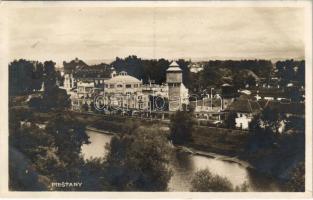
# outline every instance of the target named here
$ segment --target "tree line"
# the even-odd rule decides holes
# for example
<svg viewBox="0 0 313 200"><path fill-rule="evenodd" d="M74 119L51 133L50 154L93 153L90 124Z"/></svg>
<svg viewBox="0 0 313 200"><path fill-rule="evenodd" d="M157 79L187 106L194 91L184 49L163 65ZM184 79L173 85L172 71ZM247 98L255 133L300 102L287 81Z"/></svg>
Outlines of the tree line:
<svg viewBox="0 0 313 200"><path fill-rule="evenodd" d="M36 61L31 61L23 59L15 60L9 64L9 95L22 95L27 94L41 90L41 89L48 90L56 86L57 82L62 83L62 78L60 72L55 69L55 62L51 61L40 62ZM44 86L44 88L41 87Z"/></svg>
<svg viewBox="0 0 313 200"><path fill-rule="evenodd" d="M291 82L292 81L298 82L301 86L304 86L305 84L305 61L303 60L299 61L291 59L289 60L281 61L277 61L276 63L277 75L280 79L281 84L284 85Z"/></svg>
<svg viewBox="0 0 313 200"><path fill-rule="evenodd" d="M233 85L236 89L243 88L247 85L254 86L258 78L269 79L270 76L277 75L283 85L292 81L298 81L300 85L304 85L305 69L305 62L292 60L278 61L274 64L268 60L212 60L197 63L203 66L203 70L197 73L191 72L189 67L191 63L191 60L178 59L177 62L183 73L183 84L193 93L199 94L205 90L213 87L217 88L226 83ZM62 84L62 78L59 71L55 71L55 63L52 61L46 61L43 63L36 61L21 60L15 60L9 64L9 78L10 94L22 94L40 90L43 82L47 88L54 84L57 79ZM112 67L119 72L124 70L130 75L142 80L146 84L152 80L157 84L161 84L166 82L166 70L172 61L163 58L159 59L142 59L134 55L123 58L116 57L116 59L109 64L102 63L98 65L92 65L93 66L103 68L109 72ZM76 58L68 63L64 61L63 66L65 71L70 73L75 71L75 66L88 66L85 62ZM275 65L277 72L272 72Z"/></svg>

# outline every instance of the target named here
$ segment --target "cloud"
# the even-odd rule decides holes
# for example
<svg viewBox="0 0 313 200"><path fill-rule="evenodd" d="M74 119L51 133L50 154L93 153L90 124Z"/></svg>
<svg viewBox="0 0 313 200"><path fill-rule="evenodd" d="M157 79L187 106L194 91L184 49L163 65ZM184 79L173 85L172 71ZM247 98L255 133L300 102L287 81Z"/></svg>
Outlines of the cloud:
<svg viewBox="0 0 313 200"><path fill-rule="evenodd" d="M9 18L9 50L12 58L52 59L58 60L70 59L74 57L79 57L87 59L105 59L125 56L132 54L147 58L159 57L172 58L186 57L191 58L203 58L207 59L216 57L227 58L237 57L242 58L253 58L299 57L304 56L304 25L303 8L281 7L254 8L247 7L225 8L218 7L174 8L159 7L161 8L84 7L40 7L28 8L15 8L10 11Z"/></svg>

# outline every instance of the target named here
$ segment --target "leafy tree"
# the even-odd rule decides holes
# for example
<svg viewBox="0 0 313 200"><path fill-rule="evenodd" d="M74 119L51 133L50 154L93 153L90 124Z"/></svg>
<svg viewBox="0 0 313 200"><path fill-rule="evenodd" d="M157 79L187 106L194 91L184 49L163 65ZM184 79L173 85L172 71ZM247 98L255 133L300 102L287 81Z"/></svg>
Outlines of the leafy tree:
<svg viewBox="0 0 313 200"><path fill-rule="evenodd" d="M40 90L43 82L44 74L43 64L39 62L35 62L33 65L32 78L32 89L36 91Z"/></svg>
<svg viewBox="0 0 313 200"><path fill-rule="evenodd" d="M203 88L201 89L206 89L208 88L215 87L220 84L220 82L222 75L219 73L217 72L219 71L217 67L209 62L209 63L205 65L203 69L200 73L200 84Z"/></svg>
<svg viewBox="0 0 313 200"><path fill-rule="evenodd" d="M299 65L298 67L299 67L297 72L296 75L296 80L299 81L302 86L305 86L305 62L306 61L302 60Z"/></svg>
<svg viewBox="0 0 313 200"><path fill-rule="evenodd" d="M78 181L82 180L82 175L86 174L89 171L84 166L84 162L80 154L82 144L88 143L88 137L85 131L84 125L74 120L73 117L63 113L58 115L47 124L46 129L41 129L31 121L38 120L28 113L20 109L17 111L12 111L10 117L10 131L9 138L10 150L14 149L14 152L10 153L10 187L15 189L28 190L48 190L52 181ZM31 125L23 126L18 126L20 121L21 120L28 120ZM60 188L63 190L72 190L76 188ZM32 184L28 184L31 179ZM61 189L59 188L51 188L54 189ZM21 160L22 157L25 161ZM25 170L27 173L25 176Z"/></svg>
<svg viewBox="0 0 313 200"><path fill-rule="evenodd" d="M239 73L235 73L234 77L233 78L233 84L236 89L241 89L245 87L245 82L246 80L243 75Z"/></svg>
<svg viewBox="0 0 313 200"><path fill-rule="evenodd" d="M251 88L251 86L255 86L256 84L256 79L251 75L250 74L247 78L246 82L245 83L249 85Z"/></svg>
<svg viewBox="0 0 313 200"><path fill-rule="evenodd" d="M169 147L165 137L156 130L157 129L138 128L131 135L113 136L109 147L108 145L109 152L107 159L107 172L106 176L109 183L113 188L113 190L126 191L163 191L167 190L168 183L171 177L171 173L166 165L169 161Z"/></svg>
<svg viewBox="0 0 313 200"><path fill-rule="evenodd" d="M33 65L31 61L23 60L25 59L21 59L19 60L15 60L9 64L9 91L10 95L14 95L27 94L32 91L32 81Z"/></svg>
<svg viewBox="0 0 313 200"><path fill-rule="evenodd" d="M191 112L183 111L177 111L172 117L171 115L170 134L170 138L174 144L184 144L192 140L192 130L194 123Z"/></svg>
<svg viewBox="0 0 313 200"><path fill-rule="evenodd" d="M63 86L64 80L64 76L62 76L60 71L56 71L56 82L58 86Z"/></svg>
<svg viewBox="0 0 313 200"><path fill-rule="evenodd" d="M10 149L9 160L10 166L9 170L10 182L10 188L17 190L25 190L23 191L35 190L39 191L43 190L47 190L50 182L48 177L52 177L52 170L47 173L46 169L53 169L52 162L44 162L44 160L39 160L39 158L46 158L52 155L53 143L53 138L46 134L44 130L38 128L35 124L31 123L30 127L26 126L23 126L17 129L10 129L9 140ZM45 166L45 168L41 168L38 164L41 166Z"/></svg>
<svg viewBox="0 0 313 200"><path fill-rule="evenodd" d="M62 110L69 107L70 105L70 99L68 94L67 94L66 90L58 88L59 87L54 87L47 90L45 91L43 96L42 105L44 109L49 110L53 109Z"/></svg>
<svg viewBox="0 0 313 200"><path fill-rule="evenodd" d="M78 121L74 120L72 116L68 114L59 114L50 120L46 127L46 131L53 136L58 152L57 152L61 159L70 162L76 157L80 154L82 144L89 144L89 137L85 131L85 125L78 122Z"/></svg>
<svg viewBox="0 0 313 200"><path fill-rule="evenodd" d="M55 117L47 124L46 128L47 134L51 135L54 141L55 149L56 149L55 156L61 163L55 170L51 170L53 174L56 181L65 181L63 180L72 181L80 181L81 179L82 168L84 161L80 154L81 152L81 145L89 143L89 137L85 131L85 125L84 125L73 119L73 117L67 114L60 114ZM60 188L63 190L73 190L73 188Z"/></svg>
<svg viewBox="0 0 313 200"><path fill-rule="evenodd" d="M99 158L95 158L93 159L85 160L81 168L81 179L83 180L83 184L81 188L79 188L79 190L84 191L108 191L112 190L112 188L107 181L105 177L106 171L106 164L104 160Z"/></svg>
<svg viewBox="0 0 313 200"><path fill-rule="evenodd" d="M44 81L45 85L45 91L47 91L51 89L55 88L56 84L56 80L57 74L55 70L55 65L56 63L52 61L45 61L44 64L44 69L45 77Z"/></svg>
<svg viewBox="0 0 313 200"><path fill-rule="evenodd" d="M279 82L283 85L285 85L291 82L292 81L296 81L302 86L304 86L305 80L305 62L304 60L298 61L291 59L292 60L278 61L276 63L277 74L281 81ZM298 68L297 69L297 70L294 69Z"/></svg>
<svg viewBox="0 0 313 200"><path fill-rule="evenodd" d="M188 88L190 88L190 81L191 83L190 76L190 71L188 65L189 67L190 61L186 61L183 59L179 59L177 62L177 63L182 70L183 82L184 85Z"/></svg>
<svg viewBox="0 0 313 200"><path fill-rule="evenodd" d="M287 184L288 188L289 191L296 192L304 192L305 190L305 166L304 162L301 162L295 167L291 173L291 177Z"/></svg>
<svg viewBox="0 0 313 200"><path fill-rule="evenodd" d="M205 170L200 170L196 172L191 182L192 187L191 191L198 192L230 192L234 190L233 186L230 181L226 178L217 175L213 175L208 169L203 169Z"/></svg>
<svg viewBox="0 0 313 200"><path fill-rule="evenodd" d="M10 190L19 191L47 191L49 188L49 184L51 181L45 176L40 175L36 169L34 169L33 165L25 155L18 151L19 150L12 146L10 146L9 151L9 188Z"/></svg>
<svg viewBox="0 0 313 200"><path fill-rule="evenodd" d="M263 113L255 116L252 120L249 125L249 134L246 143L246 150L251 153L254 153L261 149L266 149L272 147L273 147L273 145L277 140L277 134L274 133L274 130L278 130L276 128L276 122L272 119L276 118L268 115L270 115L270 110L263 110ZM272 127L275 125L275 128Z"/></svg>
<svg viewBox="0 0 313 200"><path fill-rule="evenodd" d="M303 132L305 131L305 119L300 117L295 116L291 116L287 118L286 127L287 131L289 129L291 129L299 130Z"/></svg>
<svg viewBox="0 0 313 200"><path fill-rule="evenodd" d="M302 93L299 89L298 87L289 87L285 89L287 90L286 91L292 102L299 102L304 100L303 96L302 98Z"/></svg>
<svg viewBox="0 0 313 200"><path fill-rule="evenodd" d="M278 134L278 129L280 125L280 123L281 117L279 113L275 108L273 110L271 107L267 106L268 107L265 107L261 113L259 120L259 122L258 122L261 127L266 129L267 128L271 130L273 134Z"/></svg>

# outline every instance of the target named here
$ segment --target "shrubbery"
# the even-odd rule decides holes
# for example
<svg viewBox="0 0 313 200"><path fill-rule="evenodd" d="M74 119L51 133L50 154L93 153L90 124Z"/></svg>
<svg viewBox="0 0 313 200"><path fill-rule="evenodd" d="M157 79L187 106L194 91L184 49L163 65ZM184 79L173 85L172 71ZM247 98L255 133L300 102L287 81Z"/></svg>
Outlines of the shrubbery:
<svg viewBox="0 0 313 200"><path fill-rule="evenodd" d="M193 118L192 117L192 112L182 111L178 111L173 115L171 116L170 133L170 138L174 144L179 144L179 145L188 143L189 142L192 140L192 133L194 122Z"/></svg>
<svg viewBox="0 0 313 200"><path fill-rule="evenodd" d="M211 173L208 169L203 169L205 170L200 170L196 172L193 178L191 183L192 187L191 191L196 192L235 192L233 191L240 192L244 192L248 190L248 186L246 182L240 186L234 187L230 181L227 178L216 175Z"/></svg>
<svg viewBox="0 0 313 200"><path fill-rule="evenodd" d="M171 172L168 167L170 149L167 142L166 137L159 132L154 128L149 129L147 128L137 128L128 134L124 134L121 136L117 136L113 137L109 147L108 145L109 153L107 159L107 180L113 188L113 190L130 191L167 191L168 183L171 177Z"/></svg>

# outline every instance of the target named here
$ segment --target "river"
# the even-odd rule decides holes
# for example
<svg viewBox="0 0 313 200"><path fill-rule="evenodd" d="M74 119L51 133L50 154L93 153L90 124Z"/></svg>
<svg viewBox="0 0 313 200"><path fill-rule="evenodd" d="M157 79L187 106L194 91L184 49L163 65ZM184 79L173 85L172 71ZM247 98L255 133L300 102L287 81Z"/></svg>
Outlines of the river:
<svg viewBox="0 0 313 200"><path fill-rule="evenodd" d="M254 170L249 169L239 164L232 162L224 161L214 158L205 157L205 156L194 155L184 152L176 151L171 158L170 165L171 170L173 171L173 175L169 183L169 191L190 191L190 182L195 172L200 169L209 169L212 173L220 175L226 177L235 187L245 182L249 185L249 191L282 191L280 184L275 180L258 173ZM88 159L92 157L97 158L105 157L107 153L105 147L111 140L112 136L97 132L88 130L87 133L90 138L90 144L82 146L82 153L85 159Z"/></svg>

